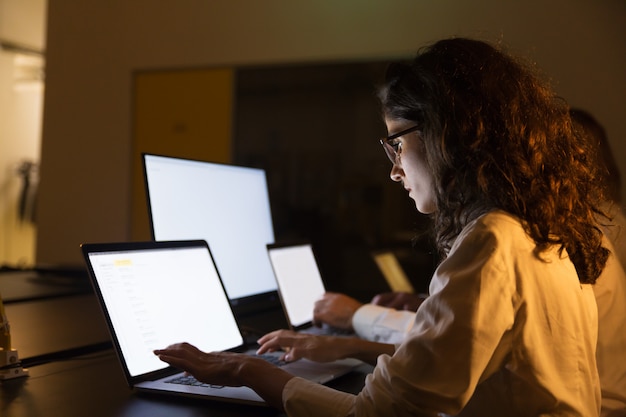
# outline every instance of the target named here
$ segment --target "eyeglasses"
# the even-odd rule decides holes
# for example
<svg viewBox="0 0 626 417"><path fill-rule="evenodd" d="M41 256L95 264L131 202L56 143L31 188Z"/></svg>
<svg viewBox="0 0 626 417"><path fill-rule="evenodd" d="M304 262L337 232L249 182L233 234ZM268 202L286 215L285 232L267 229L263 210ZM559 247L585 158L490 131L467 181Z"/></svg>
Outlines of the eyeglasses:
<svg viewBox="0 0 626 417"><path fill-rule="evenodd" d="M396 133L379 140L385 152L389 159L393 164L397 164L399 160L399 156L401 152L401 142L394 140L407 134L418 130L420 126L416 125L409 128Z"/></svg>

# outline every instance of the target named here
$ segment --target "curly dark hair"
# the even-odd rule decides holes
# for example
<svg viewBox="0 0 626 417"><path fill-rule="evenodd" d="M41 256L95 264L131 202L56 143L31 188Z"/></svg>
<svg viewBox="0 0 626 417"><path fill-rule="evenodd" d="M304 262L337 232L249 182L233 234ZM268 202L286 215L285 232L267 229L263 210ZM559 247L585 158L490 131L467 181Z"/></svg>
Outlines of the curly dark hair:
<svg viewBox="0 0 626 417"><path fill-rule="evenodd" d="M425 157L434 175L436 210L433 216L435 240L443 258L463 228L471 221L490 210L501 209L518 217L529 235L535 241L537 257L553 243L566 250L576 269L581 283L594 283L604 267L609 253L602 245L602 234L596 222L603 196L592 149L573 127L567 103L555 95L549 84L541 79L535 69L502 50L482 41L462 38L453 38L439 41L420 50L413 61L389 65L384 83L379 92L384 116L393 119L412 121L420 126L420 137L424 143Z"/></svg>

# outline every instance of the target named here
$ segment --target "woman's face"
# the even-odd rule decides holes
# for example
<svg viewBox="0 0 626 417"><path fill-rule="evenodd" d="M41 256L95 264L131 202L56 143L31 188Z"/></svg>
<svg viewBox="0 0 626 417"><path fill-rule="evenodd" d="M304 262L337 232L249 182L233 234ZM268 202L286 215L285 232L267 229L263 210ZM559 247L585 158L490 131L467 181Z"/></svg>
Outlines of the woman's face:
<svg viewBox="0 0 626 417"><path fill-rule="evenodd" d="M401 182L408 194L415 202L416 207L418 211L424 214L430 214L434 212L436 208L432 173L425 159L423 143L419 137L419 132L415 131L399 137L393 140L395 143L399 143L398 153L398 157L392 168L390 175L391 179L396 182ZM397 120L386 118L385 121L389 135L412 127L415 123L404 120Z"/></svg>

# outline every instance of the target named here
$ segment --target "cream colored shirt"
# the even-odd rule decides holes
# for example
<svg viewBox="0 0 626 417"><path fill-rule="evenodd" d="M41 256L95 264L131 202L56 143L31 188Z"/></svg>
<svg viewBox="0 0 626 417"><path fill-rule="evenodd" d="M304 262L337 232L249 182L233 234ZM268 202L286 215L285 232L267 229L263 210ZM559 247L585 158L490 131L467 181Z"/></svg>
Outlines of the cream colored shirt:
<svg viewBox="0 0 626 417"><path fill-rule="evenodd" d="M414 316L414 324L393 356L381 355L373 373L367 377L363 390L357 395L340 392L299 378L292 379L283 390L283 403L289 416L432 416L443 414L469 416L597 416L600 409L600 390L595 358L597 330L597 310L591 286L580 284L572 262L555 250L543 254L543 261L534 256L534 244L516 219L502 212L492 212L469 224L458 238L449 255L436 271L430 284L430 295Z"/></svg>

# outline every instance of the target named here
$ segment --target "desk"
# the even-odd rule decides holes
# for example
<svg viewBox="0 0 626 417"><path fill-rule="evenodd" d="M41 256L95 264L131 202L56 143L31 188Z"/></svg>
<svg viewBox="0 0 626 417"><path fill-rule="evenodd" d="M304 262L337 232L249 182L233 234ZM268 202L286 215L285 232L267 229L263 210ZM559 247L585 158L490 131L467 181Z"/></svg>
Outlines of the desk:
<svg viewBox="0 0 626 417"><path fill-rule="evenodd" d="M0 386L0 414L4 417L38 417L42 416L61 417L146 417L173 416L182 417L215 416L233 417L248 416L282 416L273 408L242 405L186 398L160 397L144 394L135 394L127 386L112 349L101 352L60 362L49 363L29 369L30 377L5 381ZM350 392L358 392L362 386L366 375L371 369L367 364L355 371L328 384L334 388Z"/></svg>
<svg viewBox="0 0 626 417"><path fill-rule="evenodd" d="M110 337L94 294L70 290L65 294L55 292L53 297L33 298L25 294L24 298L6 304L5 308L11 325L13 344L22 359L28 366L30 376L0 382L0 417L146 417L253 416L266 417L283 415L271 407L248 406L188 398L160 397L153 395L134 393L127 385L116 356L110 346ZM363 365L355 371L327 384L332 387L343 391L356 393L362 388L365 377L373 368L368 365Z"/></svg>
<svg viewBox="0 0 626 417"><path fill-rule="evenodd" d="M84 294L8 304L4 307L11 326L12 340L13 347L18 349L19 356L23 359L76 349L83 347L110 342L110 335L94 294Z"/></svg>

